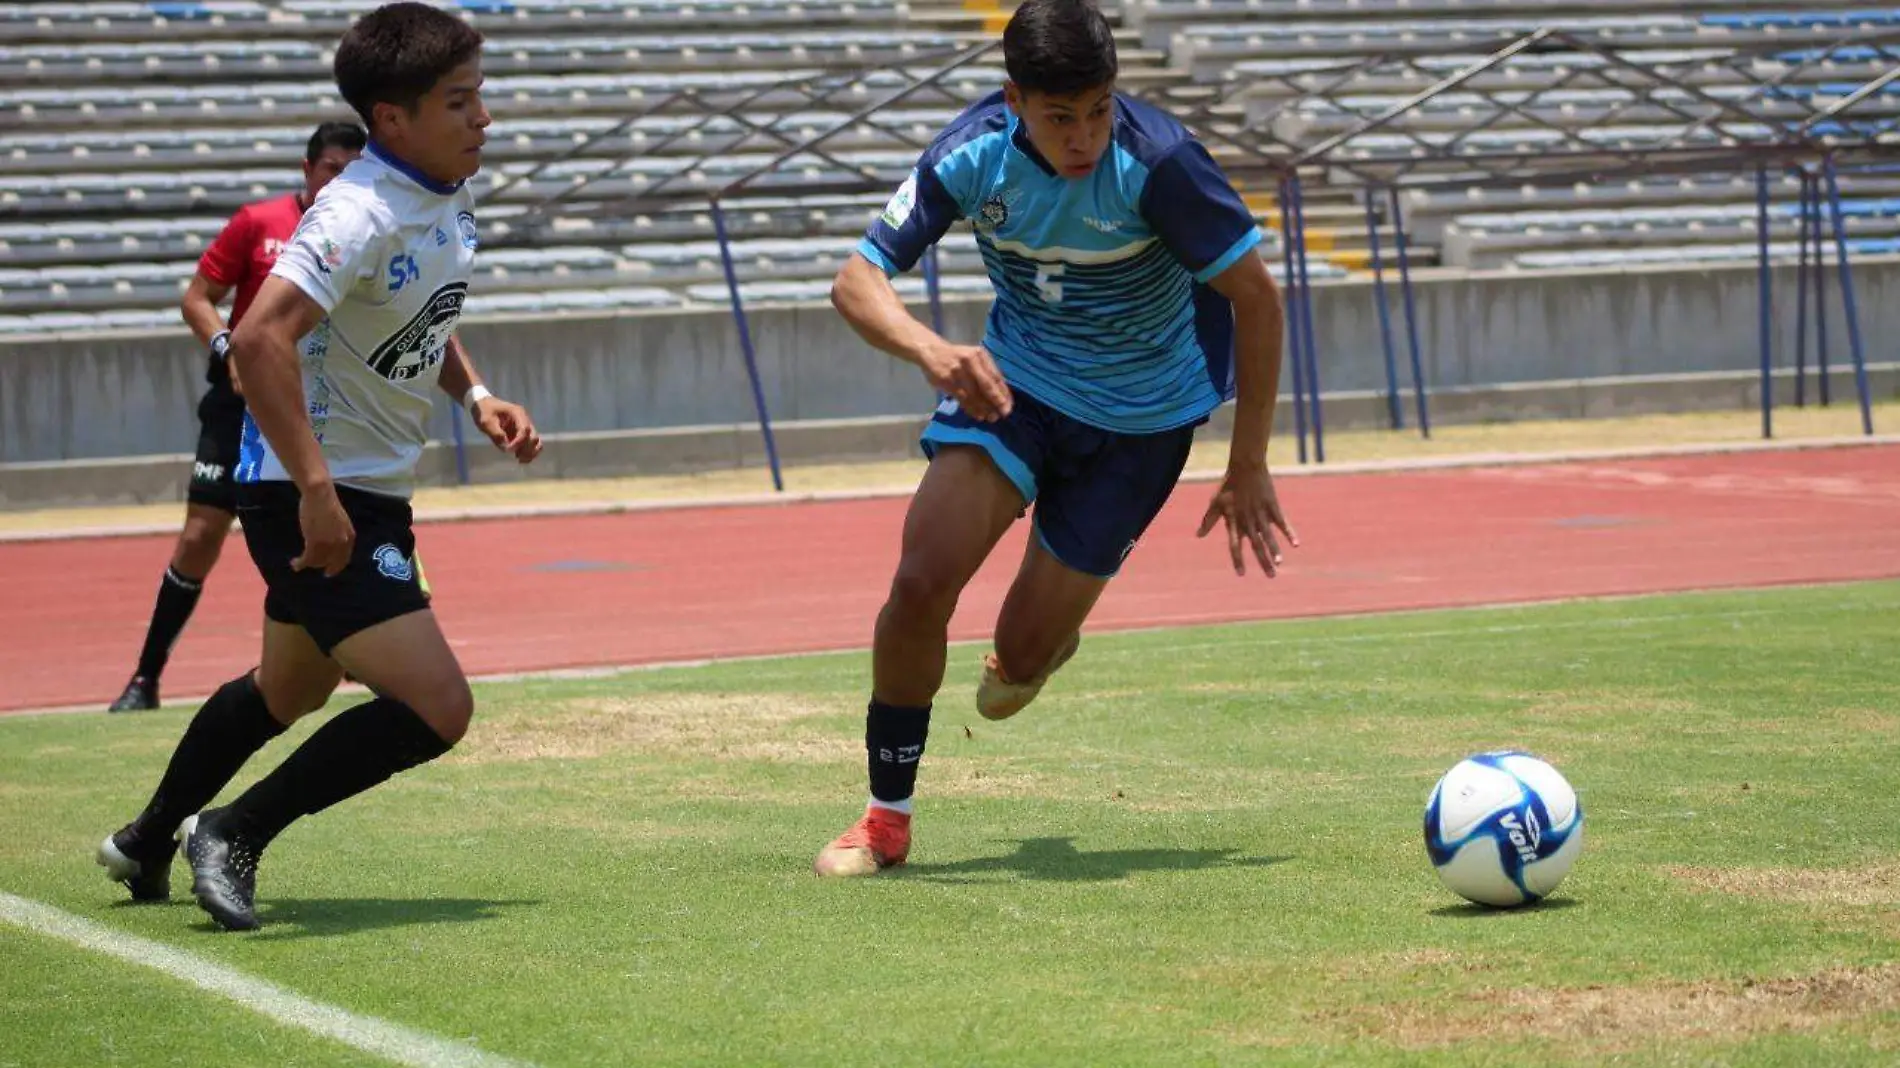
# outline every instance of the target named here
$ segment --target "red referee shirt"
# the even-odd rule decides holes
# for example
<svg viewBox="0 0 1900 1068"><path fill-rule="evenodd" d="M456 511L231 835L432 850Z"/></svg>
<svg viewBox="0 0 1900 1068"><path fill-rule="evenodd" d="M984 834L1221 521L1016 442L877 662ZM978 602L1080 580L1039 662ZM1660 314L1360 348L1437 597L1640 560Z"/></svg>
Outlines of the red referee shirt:
<svg viewBox="0 0 1900 1068"><path fill-rule="evenodd" d="M298 225L304 210L299 192L245 205L235 213L200 259L197 270L213 283L235 289L234 303L227 325L235 327L255 297L280 252Z"/></svg>

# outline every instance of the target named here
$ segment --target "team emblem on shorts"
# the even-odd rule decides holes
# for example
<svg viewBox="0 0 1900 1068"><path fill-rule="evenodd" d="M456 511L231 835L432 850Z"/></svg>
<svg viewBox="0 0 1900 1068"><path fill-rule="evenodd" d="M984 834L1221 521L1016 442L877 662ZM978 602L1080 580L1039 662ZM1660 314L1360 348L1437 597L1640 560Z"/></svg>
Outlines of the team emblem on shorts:
<svg viewBox="0 0 1900 1068"><path fill-rule="evenodd" d="M378 572L385 577L400 582L408 582L414 580L414 568L411 560L403 555L393 544L385 543L374 550L373 557L376 563Z"/></svg>
<svg viewBox="0 0 1900 1068"><path fill-rule="evenodd" d="M457 224L463 246L472 251L478 247L478 236L475 217L471 212L459 212L457 218Z"/></svg>

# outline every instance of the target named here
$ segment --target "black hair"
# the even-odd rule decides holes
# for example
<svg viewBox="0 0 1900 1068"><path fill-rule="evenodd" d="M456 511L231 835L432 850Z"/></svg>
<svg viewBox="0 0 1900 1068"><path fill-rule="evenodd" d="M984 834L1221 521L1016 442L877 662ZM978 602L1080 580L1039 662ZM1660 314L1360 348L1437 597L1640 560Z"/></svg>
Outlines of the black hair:
<svg viewBox="0 0 1900 1068"><path fill-rule="evenodd" d="M367 136L363 127L354 122L328 121L319 125L308 140L305 155L305 161L315 165L326 150L333 148L356 153L363 151L367 142Z"/></svg>
<svg viewBox="0 0 1900 1068"><path fill-rule="evenodd" d="M333 64L335 79L343 98L372 127L374 104L392 103L413 113L419 102L448 72L478 55L484 41L480 33L460 18L426 3L407 0L383 5L358 20L341 38Z"/></svg>
<svg viewBox="0 0 1900 1068"><path fill-rule="evenodd" d="M1119 71L1114 37L1107 20L1091 0L1026 0L1008 21L1002 38L1007 77L1022 90L1067 95L1111 83Z"/></svg>

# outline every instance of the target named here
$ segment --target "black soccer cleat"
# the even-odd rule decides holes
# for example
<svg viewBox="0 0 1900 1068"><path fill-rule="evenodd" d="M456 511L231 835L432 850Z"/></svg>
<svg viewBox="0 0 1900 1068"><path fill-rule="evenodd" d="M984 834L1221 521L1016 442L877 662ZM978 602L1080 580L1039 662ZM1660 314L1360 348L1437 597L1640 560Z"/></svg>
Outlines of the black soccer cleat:
<svg viewBox="0 0 1900 1068"><path fill-rule="evenodd" d="M139 831L135 824L130 824L104 839L98 849L95 861L106 869L108 877L125 886L134 902L164 902L170 899L170 867L177 850L177 843L169 839L153 840Z"/></svg>
<svg viewBox="0 0 1900 1068"><path fill-rule="evenodd" d="M260 926L254 908L256 871L261 851L225 826L224 809L212 809L186 820L178 832L194 875L193 893L200 906L223 928L234 931L254 930Z"/></svg>
<svg viewBox="0 0 1900 1068"><path fill-rule="evenodd" d="M157 709L160 704L157 680L135 675L131 678L121 695L109 706L108 711L112 713L119 713Z"/></svg>

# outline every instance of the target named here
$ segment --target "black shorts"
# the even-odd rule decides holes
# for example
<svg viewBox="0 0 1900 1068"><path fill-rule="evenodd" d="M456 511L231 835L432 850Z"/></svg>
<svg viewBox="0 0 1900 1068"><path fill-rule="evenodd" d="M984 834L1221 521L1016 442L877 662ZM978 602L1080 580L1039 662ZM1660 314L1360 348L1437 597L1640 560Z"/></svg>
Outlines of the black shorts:
<svg viewBox="0 0 1900 1068"><path fill-rule="evenodd" d="M248 549L266 584L265 615L270 620L302 627L326 656L346 638L381 623L429 607L416 564L411 505L405 500L339 486L337 492L356 533L351 559L343 571L327 578L320 570L293 570L290 562L302 553L303 541L299 520L299 493L292 482L263 482L238 485L238 510Z"/></svg>
<svg viewBox="0 0 1900 1068"><path fill-rule="evenodd" d="M189 503L204 505L228 512L237 511L234 475L245 414L244 401L226 384L221 386L214 385L202 398L198 407L200 429L187 496Z"/></svg>
<svg viewBox="0 0 1900 1068"><path fill-rule="evenodd" d="M929 458L943 445L971 445L984 449L998 469L1015 484L1027 508L1033 501L1035 534L1053 557L1071 569L1097 577L1112 578L1171 496L1189 456L1195 431L1192 425L1150 434L1119 433L1087 425L1018 389L1010 416L988 424L965 414L953 399L943 401L922 434L921 448Z"/></svg>

